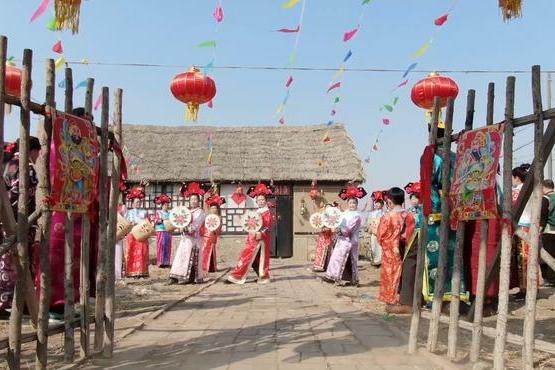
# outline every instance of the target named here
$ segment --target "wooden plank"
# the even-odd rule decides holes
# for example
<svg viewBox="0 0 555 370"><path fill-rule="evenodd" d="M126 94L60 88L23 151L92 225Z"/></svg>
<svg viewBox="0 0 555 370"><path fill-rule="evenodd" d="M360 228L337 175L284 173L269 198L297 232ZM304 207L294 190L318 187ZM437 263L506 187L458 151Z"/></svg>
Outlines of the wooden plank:
<svg viewBox="0 0 555 370"><path fill-rule="evenodd" d="M420 230L417 253L417 258L413 296L413 302L411 322L409 337L408 352L413 355L417 350L420 319L421 313L421 296L423 279L425 250L428 237L428 225L427 220L423 220ZM430 128L428 144L430 145L436 142L437 134L437 128L439 120L440 106L439 107L440 100L437 96L434 100L434 105L432 113L432 119L430 124Z"/></svg>
<svg viewBox="0 0 555 370"><path fill-rule="evenodd" d="M448 337L448 358L453 362L456 358L456 353L458 338L458 325L459 315L460 295L455 293L452 297L450 305L450 319ZM452 291L455 292L459 292L461 283L461 266L463 258L463 251L464 247L466 223L464 222L459 222L457 229L457 246L453 262L453 270L451 283ZM475 90L468 90L465 126L466 131L472 130L474 113L475 97Z"/></svg>
<svg viewBox="0 0 555 370"><path fill-rule="evenodd" d="M115 313L115 252L117 225L117 209L120 196L119 186L120 172L120 159L114 152L112 156L112 166L111 187L109 208L108 251L107 265L106 300L106 310L105 329L106 333L104 343L104 356L112 358L113 354L114 341ZM122 90L117 88L115 92L114 117L114 129L116 138L121 146L122 144Z"/></svg>
<svg viewBox="0 0 555 370"><path fill-rule="evenodd" d="M64 320L65 324L64 345L64 360L67 364L73 362L75 354L75 349L74 331L71 322L74 317L74 282L73 277L74 255L74 233L75 217L71 212L67 212L65 233L64 256ZM71 68L65 68L65 112L71 115L73 108L73 78Z"/></svg>
<svg viewBox="0 0 555 370"><path fill-rule="evenodd" d="M536 339L534 342L534 349L539 351L548 353L555 354L555 344L540 340ZM508 333L506 338L506 342L518 346L523 346L523 337L515 334ZM492 338L496 338L497 333L495 328L487 327L483 327L483 335ZM473 324L467 321L459 320L459 327L462 329L471 331L473 328ZM444 315L440 315L440 322L445 324L449 323L449 318ZM423 312L422 317L426 319L431 319L431 312ZM506 356L506 353L501 354Z"/></svg>
<svg viewBox="0 0 555 370"><path fill-rule="evenodd" d="M107 229L107 219L108 203L107 192L100 190L99 213L99 226L100 232L96 282L95 323L95 340L94 345L95 351L99 352L103 351L104 337L104 330L106 283L106 269L107 249L114 246L108 246ZM100 188L104 190L107 185L108 139L109 101L109 91L107 87L102 87L102 106L101 129L100 169Z"/></svg>
<svg viewBox="0 0 555 370"><path fill-rule="evenodd" d="M25 292L28 287L25 284L24 272L29 271L29 258L28 254L29 240L28 208L29 204L29 164L30 112L29 107L31 84L32 58L32 51L29 49L25 49L23 55L22 79L21 84L21 99L22 105L20 111L20 119L21 123L20 127L19 160L19 195L18 202L17 235L18 242L17 249L18 260L17 267L17 276L10 316L9 326L10 344L7 357L8 365L11 369L20 369L21 341L21 331Z"/></svg>
<svg viewBox="0 0 555 370"><path fill-rule="evenodd" d="M499 284L498 307L494 352L494 369L501 370L505 369L505 347L507 335L507 329L510 277L511 254L512 244L511 226L512 216L512 171L513 149L513 127L514 105L515 76L508 76L506 84L506 94L505 117L503 145L503 217L505 221L501 223L501 238Z"/></svg>
<svg viewBox="0 0 555 370"><path fill-rule="evenodd" d="M91 226L88 214L84 214L82 218L81 249L80 274L80 292L81 314L80 337L80 354L81 358L89 356L90 350L90 324L88 312L89 312L90 283L89 279L90 263L90 232ZM88 78L85 96L85 113L90 116L92 114L94 83L94 79Z"/></svg>
<svg viewBox="0 0 555 370"><path fill-rule="evenodd" d="M47 369L48 339L48 333L51 280L50 278L49 251L49 247L51 220L51 211L45 210L42 214L38 222L39 227L38 231L40 236L39 240L40 244L39 258L40 270L40 292L36 347L35 364L36 369ZM51 137L52 133L52 116L46 116L42 122L39 122L38 131L38 138L41 144L41 148L36 167L38 180L36 199L37 208L41 206L46 196L50 194L49 163ZM54 110L55 108L55 63L53 59L47 59L46 64L46 104Z"/></svg>
<svg viewBox="0 0 555 370"><path fill-rule="evenodd" d="M470 356L471 363L478 361L480 352L482 331L483 309L485 294L485 283L487 264L488 233L489 225L488 220L482 220L480 225L481 230L478 263L478 268L476 288L476 294L474 304L475 310L473 313L473 326ZM491 82L488 85L487 114L485 123L489 126L493 125L494 113L495 87L495 83Z"/></svg>
<svg viewBox="0 0 555 370"><path fill-rule="evenodd" d="M544 132L544 119L542 112L541 79L540 66L536 65L532 67L532 91L534 112L536 115L536 123L534 127L534 150L533 195L531 201L531 224L529 233L530 237L530 241L528 253L526 293L526 312L524 320L523 336L524 340L522 351L522 365L523 369L534 370L534 358L533 354L534 346L534 335L535 329L538 280L538 259L540 243L539 239L541 234L540 226L541 208L543 193L543 171L545 162L541 157L542 144Z"/></svg>
<svg viewBox="0 0 555 370"><path fill-rule="evenodd" d="M451 158L451 141L446 139L450 137L452 130L454 103L453 99L449 99L446 114L444 133L444 141L441 154L442 158L442 169L441 178L442 182L441 203L441 215L440 232L439 253L437 271L437 277L435 281L433 301L432 302L432 319L430 323L428 337L427 348L429 352L435 352L437 347L439 328L439 317L442 308L446 266L447 264L447 252L449 239L450 225L450 209L449 198Z"/></svg>

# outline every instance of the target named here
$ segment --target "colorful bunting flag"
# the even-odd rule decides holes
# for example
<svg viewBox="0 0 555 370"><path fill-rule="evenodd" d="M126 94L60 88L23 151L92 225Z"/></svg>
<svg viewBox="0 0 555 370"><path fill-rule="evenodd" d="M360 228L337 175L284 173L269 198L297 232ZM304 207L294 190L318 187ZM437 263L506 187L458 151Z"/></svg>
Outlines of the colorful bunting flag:
<svg viewBox="0 0 555 370"><path fill-rule="evenodd" d="M208 40L203 42L202 42L196 45L198 47L216 47L216 41L214 40Z"/></svg>
<svg viewBox="0 0 555 370"><path fill-rule="evenodd" d="M328 88L327 93L328 91L328 93L333 90L339 88L341 86L341 82L337 82L333 84ZM337 97L336 99L338 99Z"/></svg>
<svg viewBox="0 0 555 370"><path fill-rule="evenodd" d="M383 118L382 122L383 122L384 125L388 125L390 124L390 120L387 118Z"/></svg>
<svg viewBox="0 0 555 370"><path fill-rule="evenodd" d="M419 63L414 63L410 65L404 73L402 77L403 78L405 78L411 71L415 69L418 64Z"/></svg>
<svg viewBox="0 0 555 370"><path fill-rule="evenodd" d="M281 28L277 30L277 32L288 33L298 33L300 30L300 25L297 26L297 27L293 29L287 28Z"/></svg>
<svg viewBox="0 0 555 370"><path fill-rule="evenodd" d="M61 68L65 65L65 59L63 56L59 58L55 61L55 69L57 70Z"/></svg>
<svg viewBox="0 0 555 370"><path fill-rule="evenodd" d="M83 64L89 64L89 60L86 58L84 58L80 60L80 63Z"/></svg>
<svg viewBox="0 0 555 370"><path fill-rule="evenodd" d="M60 27L58 21L55 19L57 18L51 18L47 23L47 29L49 29L51 31L56 31L60 30Z"/></svg>
<svg viewBox="0 0 555 370"><path fill-rule="evenodd" d="M394 96L393 102L394 107L398 102L399 101L399 97L397 96L395 98Z"/></svg>
<svg viewBox="0 0 555 370"><path fill-rule="evenodd" d="M87 86L87 80L82 80L84 81L79 82L75 89L84 88Z"/></svg>
<svg viewBox="0 0 555 370"><path fill-rule="evenodd" d="M292 7L296 5L300 0L288 0L288 1L282 4L281 6L283 9L287 9Z"/></svg>
<svg viewBox="0 0 555 370"><path fill-rule="evenodd" d="M56 53L61 54L63 53L63 48L61 40L59 40L53 45L52 50L52 51Z"/></svg>
<svg viewBox="0 0 555 370"><path fill-rule="evenodd" d="M416 58L420 57L428 50L431 45L431 41L432 40L428 41L414 53L414 58Z"/></svg>
<svg viewBox="0 0 555 370"><path fill-rule="evenodd" d="M224 17L224 13L223 9L219 4L215 9L213 15L216 20L217 23L219 23L223 21Z"/></svg>
<svg viewBox="0 0 555 370"><path fill-rule="evenodd" d="M210 100L207 104L207 105L209 108L213 108L213 100Z"/></svg>
<svg viewBox="0 0 555 370"><path fill-rule="evenodd" d="M372 148L373 151L378 151L379 148L377 143L375 143Z"/></svg>
<svg viewBox="0 0 555 370"><path fill-rule="evenodd" d="M282 115L282 117L280 117L279 122L281 125L285 124L285 119Z"/></svg>
<svg viewBox="0 0 555 370"><path fill-rule="evenodd" d="M336 114L336 110L334 109L333 108L330 114L331 116L335 116Z"/></svg>
<svg viewBox="0 0 555 370"><path fill-rule="evenodd" d="M39 6L33 14L30 20L30 22L33 22L34 21L42 15L46 10L49 4L49 0L43 0L40 4Z"/></svg>
<svg viewBox="0 0 555 370"><path fill-rule="evenodd" d="M97 110L102 102L102 93L100 93L95 103L94 108L95 112Z"/></svg>
<svg viewBox="0 0 555 370"><path fill-rule="evenodd" d="M387 104L382 107L388 111L388 112L392 112L393 111L393 107L391 105L387 105Z"/></svg>
<svg viewBox="0 0 555 370"><path fill-rule="evenodd" d="M64 79L62 80L58 83L58 87L61 88L65 88L65 84L66 80Z"/></svg>
<svg viewBox="0 0 555 370"><path fill-rule="evenodd" d="M340 102L340 98L338 97L336 97L334 101L334 103L339 103Z"/></svg>
<svg viewBox="0 0 555 370"><path fill-rule="evenodd" d="M445 14L441 16L434 20L434 24L437 26L442 26L448 19L449 14Z"/></svg>
<svg viewBox="0 0 555 370"><path fill-rule="evenodd" d="M407 80L409 79L406 79L404 80L393 89L392 92L398 89L407 85L409 81Z"/></svg>
<svg viewBox="0 0 555 370"><path fill-rule="evenodd" d="M359 29L359 26L357 26L357 27L350 31L345 32L344 34L343 41L346 42L350 40L355 36Z"/></svg>
<svg viewBox="0 0 555 370"><path fill-rule="evenodd" d="M333 125L334 121L333 120L329 120L327 123L327 126L329 126Z"/></svg>
<svg viewBox="0 0 555 370"><path fill-rule="evenodd" d="M361 4L361 5L365 5L369 3L370 3L371 0L363 0Z"/></svg>
<svg viewBox="0 0 555 370"><path fill-rule="evenodd" d="M344 61L344 63L348 61L346 60L349 60L352 55L352 51L350 49L344 58L343 63Z"/></svg>
<svg viewBox="0 0 555 370"><path fill-rule="evenodd" d="M289 87L290 87L293 81L293 76L289 76L289 77L287 81L285 86L288 88Z"/></svg>

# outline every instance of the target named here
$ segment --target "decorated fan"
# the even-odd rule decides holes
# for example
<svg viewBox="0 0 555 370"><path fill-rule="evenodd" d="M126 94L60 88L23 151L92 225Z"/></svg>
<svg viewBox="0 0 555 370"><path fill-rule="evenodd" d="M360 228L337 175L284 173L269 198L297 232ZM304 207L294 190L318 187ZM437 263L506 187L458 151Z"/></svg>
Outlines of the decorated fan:
<svg viewBox="0 0 555 370"><path fill-rule="evenodd" d="M342 218L342 212L336 207L328 207L326 209L322 215L322 219L323 223L324 226L330 228L337 228L341 224Z"/></svg>
<svg viewBox="0 0 555 370"><path fill-rule="evenodd" d="M259 213L255 211L249 210L242 216L241 220L241 224L245 232L250 233L254 233L259 231L262 227L262 219Z"/></svg>
<svg viewBox="0 0 555 370"><path fill-rule="evenodd" d="M184 206L179 206L174 208L170 211L170 215L169 219L172 224L177 228L183 228L189 225L192 219L192 215L190 210Z"/></svg>
<svg viewBox="0 0 555 370"><path fill-rule="evenodd" d="M205 217L205 225L206 229L212 232L216 230L220 227L221 224L221 220L220 216L214 214L210 214Z"/></svg>
<svg viewBox="0 0 555 370"><path fill-rule="evenodd" d="M318 229L318 230L324 227L323 221L323 217L322 213L316 212L311 215L309 220L310 224L314 229Z"/></svg>

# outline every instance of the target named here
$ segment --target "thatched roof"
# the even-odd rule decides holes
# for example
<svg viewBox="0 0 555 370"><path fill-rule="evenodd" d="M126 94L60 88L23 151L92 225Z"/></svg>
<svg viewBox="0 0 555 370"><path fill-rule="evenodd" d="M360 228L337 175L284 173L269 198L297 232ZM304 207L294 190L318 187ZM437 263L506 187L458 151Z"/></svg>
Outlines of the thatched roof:
<svg viewBox="0 0 555 370"><path fill-rule="evenodd" d="M343 125L328 126L324 125L290 126L239 127L177 126L165 126L125 124L123 128L124 153L132 163L128 176L131 181L147 180L151 182L178 182L195 180L200 181L209 179L207 161L209 152L208 145L208 133L212 132L213 153L211 170L215 181L255 181L272 179L276 181L355 181L360 182L364 180L363 168L352 141ZM328 130L331 141L326 144L322 140Z"/></svg>

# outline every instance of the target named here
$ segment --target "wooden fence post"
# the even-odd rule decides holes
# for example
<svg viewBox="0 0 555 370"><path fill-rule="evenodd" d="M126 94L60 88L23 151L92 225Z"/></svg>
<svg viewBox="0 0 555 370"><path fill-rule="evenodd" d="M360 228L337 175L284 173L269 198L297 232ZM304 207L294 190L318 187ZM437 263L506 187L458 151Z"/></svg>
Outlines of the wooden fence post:
<svg viewBox="0 0 555 370"><path fill-rule="evenodd" d="M441 218L440 231L439 254L432 307L432 318L430 323L427 347L429 352L435 352L437 349L437 344L439 328L439 319L441 312L443 302L443 298L449 238L450 226L449 218L450 214L449 196L450 182L451 154L451 142L452 124L454 105L453 99L449 99L448 104L444 130L442 154L442 191L440 195L441 199Z"/></svg>
<svg viewBox="0 0 555 370"><path fill-rule="evenodd" d="M32 53L31 49L25 49L23 55L23 62L21 88L21 105L20 114L21 124L20 128L19 157L19 191L18 206L17 229L17 252L18 256L17 271L17 277L12 305L12 310L10 316L9 329L10 343L8 351L8 364L10 368L20 369L22 315L24 307L24 297L26 293L26 289L24 273L29 271L29 259L28 255L29 241L29 225L28 221L29 191L29 156L30 124L30 93L31 87Z"/></svg>
<svg viewBox="0 0 555 370"><path fill-rule="evenodd" d="M453 263L453 270L451 282L452 292L460 292L461 272L461 264L463 259L464 239L466 227L466 222L459 221L456 233L457 246L455 252ZM458 337L458 327L459 315L460 295L458 294L453 294L450 306L450 316L448 338L448 358L453 362L456 358L456 353ZM467 97L467 104L465 124L465 131L472 130L474 113L475 97L475 90L469 90Z"/></svg>
<svg viewBox="0 0 555 370"><path fill-rule="evenodd" d="M74 254L74 228L75 218L72 212L68 212L66 217L65 238L64 263L64 323L65 327L64 340L64 360L67 364L73 362L75 352L74 329L72 324L74 317L74 282L73 278ZM65 112L71 115L73 108L73 78L71 68L65 68Z"/></svg>
<svg viewBox="0 0 555 370"><path fill-rule="evenodd" d="M106 259L108 246L107 229L107 222L108 200L107 191L99 191L100 198L99 203L99 229L100 231L98 261L97 265L96 284L95 321L95 341L94 346L96 352L103 352L104 336L105 304L106 288ZM109 91L108 87L102 87L102 106L101 129L100 170L100 189L106 189L107 183L108 141L109 103Z"/></svg>
<svg viewBox="0 0 555 370"><path fill-rule="evenodd" d="M120 159L115 150L112 154L111 186L108 221L109 219L108 236L107 261L106 265L107 269L106 296L106 313L105 328L106 334L104 344L104 355L111 358L113 354L114 340L115 308L115 252L117 225L117 209L120 196L119 186L120 174ZM122 89L115 89L114 122L114 135L118 145L122 146Z"/></svg>
<svg viewBox="0 0 555 370"><path fill-rule="evenodd" d="M534 126L534 170L533 195L531 205L531 215L530 242L528 252L526 289L526 313L524 321L523 336L524 341L522 351L522 365L523 369L534 369L533 360L534 340L536 305L538 282L538 262L540 230L540 218L543 193L542 183L543 179L544 159L541 151L543 143L544 127L544 120L542 107L541 84L540 66L536 65L532 67L532 90L534 113L536 116L536 122Z"/></svg>
<svg viewBox="0 0 555 370"><path fill-rule="evenodd" d="M410 332L409 338L408 353L413 354L416 352L418 344L418 336L421 313L421 303L425 253L428 240L428 220L424 218L421 225L419 236L417 254L417 258L413 296L413 302ZM428 144L435 144L437 139L437 132L440 110L440 98L435 96L432 114L432 119L430 123L430 128Z"/></svg>
<svg viewBox="0 0 555 370"><path fill-rule="evenodd" d="M80 357L83 358L89 356L90 344L90 325L89 314L90 280L90 231L91 229L89 216L86 212L82 217L82 226L80 252L81 250L80 273L80 300L81 304L80 347ZM85 96L85 113L91 117L92 112L94 83L94 79L88 78Z"/></svg>
<svg viewBox="0 0 555 370"><path fill-rule="evenodd" d="M513 131L515 77L511 76L507 78L506 87L506 97L503 150L503 221L501 224L501 250L499 280L498 311L494 352L494 370L503 370L505 367L505 348L507 333L507 322L510 279L510 273L512 242L512 237L511 233L512 227L512 172L513 150Z"/></svg>
<svg viewBox="0 0 555 370"><path fill-rule="evenodd" d="M36 362L35 367L38 369L47 369L48 335L49 313L51 281L50 276L49 251L49 246L51 222L51 211L44 210L38 223L40 236L39 240L40 242L39 261L40 265L40 294L38 320L36 351ZM43 122L39 124L38 131L38 136L41 146L40 154L37 160L37 168L38 185L36 195L36 202L37 208L43 206L45 198L50 194L49 161L52 130L52 115L55 110L55 64L53 59L47 59L46 64L46 104L51 114L45 116Z"/></svg>

